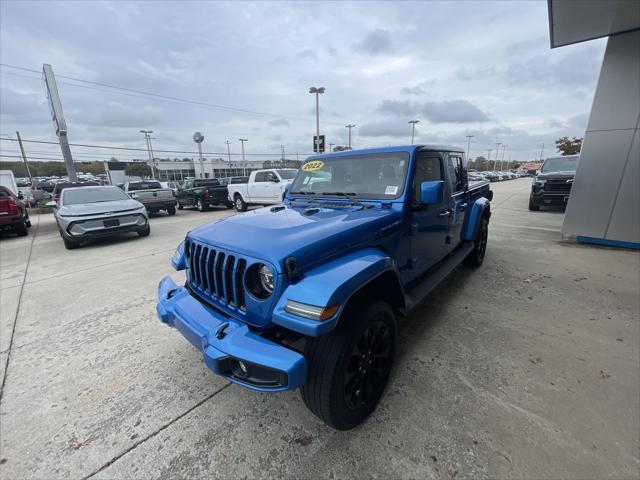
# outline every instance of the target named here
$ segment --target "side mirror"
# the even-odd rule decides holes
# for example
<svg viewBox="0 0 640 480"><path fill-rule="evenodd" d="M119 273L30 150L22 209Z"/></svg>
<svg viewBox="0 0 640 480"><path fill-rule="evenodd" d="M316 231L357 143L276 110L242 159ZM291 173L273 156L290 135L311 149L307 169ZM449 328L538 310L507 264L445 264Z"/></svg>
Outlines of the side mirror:
<svg viewBox="0 0 640 480"><path fill-rule="evenodd" d="M53 201L50 201L45 204L46 207L54 208L57 208L57 202Z"/></svg>
<svg viewBox="0 0 640 480"><path fill-rule="evenodd" d="M268 175L268 179L270 182L279 183L279 180L277 176L273 174L269 174L271 175Z"/></svg>
<svg viewBox="0 0 640 480"><path fill-rule="evenodd" d="M444 181L440 180L441 181L427 181L421 183L421 204L425 205L441 203L443 201L444 185Z"/></svg>

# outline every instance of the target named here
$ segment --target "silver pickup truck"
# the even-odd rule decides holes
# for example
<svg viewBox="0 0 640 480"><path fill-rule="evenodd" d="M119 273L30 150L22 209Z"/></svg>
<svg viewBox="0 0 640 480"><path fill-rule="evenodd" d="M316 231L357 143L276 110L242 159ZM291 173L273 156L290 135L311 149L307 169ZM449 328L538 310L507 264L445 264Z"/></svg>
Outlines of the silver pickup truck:
<svg viewBox="0 0 640 480"><path fill-rule="evenodd" d="M143 204L149 213L154 213L164 209L170 215L175 215L176 211L176 200L172 189L168 188L162 188L160 182L154 180L152 181L138 181L125 183L124 187L124 191L134 199Z"/></svg>

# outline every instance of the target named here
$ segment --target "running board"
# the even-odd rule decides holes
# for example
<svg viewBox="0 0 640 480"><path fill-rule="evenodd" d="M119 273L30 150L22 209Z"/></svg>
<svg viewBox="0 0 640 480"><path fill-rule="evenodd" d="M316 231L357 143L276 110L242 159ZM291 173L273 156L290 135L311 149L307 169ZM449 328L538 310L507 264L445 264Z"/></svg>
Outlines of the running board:
<svg viewBox="0 0 640 480"><path fill-rule="evenodd" d="M474 248L474 242L470 241L466 241L461 244L451 255L444 259L436 269L421 279L405 296L406 314L408 314L420 303L427 297L429 293L445 279L449 274L455 270Z"/></svg>

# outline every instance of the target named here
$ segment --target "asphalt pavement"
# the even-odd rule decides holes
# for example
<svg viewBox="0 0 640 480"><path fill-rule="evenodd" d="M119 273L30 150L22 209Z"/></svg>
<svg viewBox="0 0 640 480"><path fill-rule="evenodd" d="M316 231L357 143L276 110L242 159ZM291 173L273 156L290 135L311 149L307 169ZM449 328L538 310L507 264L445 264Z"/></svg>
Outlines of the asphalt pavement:
<svg viewBox="0 0 640 480"><path fill-rule="evenodd" d="M640 447L640 252L579 245L561 238L562 211L527 211L530 178L492 184L495 194L486 263L478 270L460 267L401 326L396 365L380 406L367 422L350 432L332 431L306 410L297 392L265 394L248 391L211 374L194 348L176 331L161 324L155 314L156 284L167 273L182 283L184 275L171 270L169 259L189 228L233 214L231 210L182 210L175 216L153 216L150 236L101 241L72 251L65 250L51 215L34 216L30 236L0 238L0 477L4 479L33 478L358 478L640 478Z"/></svg>

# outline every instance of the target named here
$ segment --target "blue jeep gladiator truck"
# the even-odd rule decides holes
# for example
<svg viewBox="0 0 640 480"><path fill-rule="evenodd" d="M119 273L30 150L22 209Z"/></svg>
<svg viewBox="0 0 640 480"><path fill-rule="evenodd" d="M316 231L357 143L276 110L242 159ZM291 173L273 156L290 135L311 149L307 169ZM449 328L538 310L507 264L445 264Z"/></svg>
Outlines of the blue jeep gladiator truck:
<svg viewBox="0 0 640 480"><path fill-rule="evenodd" d="M492 194L487 181L468 183L462 149L433 145L416 145L341 152L310 157L300 168L281 205L257 209L200 226L188 233L171 260L175 270L186 270L186 283L180 287L168 275L159 283L157 312L162 322L175 328L203 354L205 363L214 372L243 387L266 392L300 389L305 405L329 426L343 431L357 426L373 411L381 397L393 365L398 318L404 317L442 280L462 262L475 267L482 265L486 248Z"/></svg>

